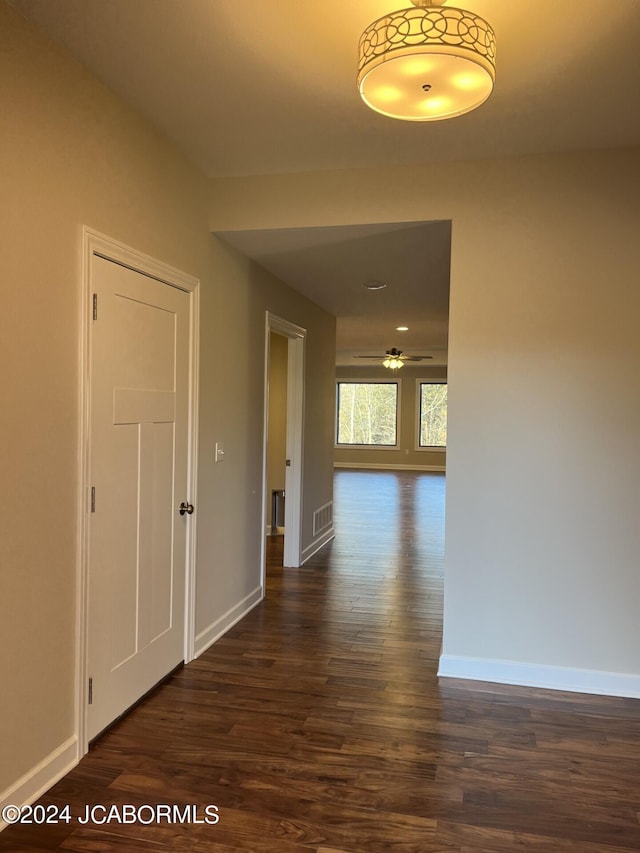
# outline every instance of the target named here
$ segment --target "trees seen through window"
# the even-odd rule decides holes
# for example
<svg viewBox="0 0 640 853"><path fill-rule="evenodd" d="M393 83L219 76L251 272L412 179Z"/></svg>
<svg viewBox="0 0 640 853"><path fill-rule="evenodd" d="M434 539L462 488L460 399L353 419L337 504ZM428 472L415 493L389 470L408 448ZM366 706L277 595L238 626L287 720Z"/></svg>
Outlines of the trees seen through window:
<svg viewBox="0 0 640 853"><path fill-rule="evenodd" d="M350 382L339 382L337 386L337 445L385 446L397 446L397 418L398 386L397 382L383 383L368 382L364 383Z"/></svg>
<svg viewBox="0 0 640 853"><path fill-rule="evenodd" d="M419 422L419 447L423 448L430 447L446 447L447 443L447 385L443 383L432 383L420 382L419 389L420 417Z"/></svg>

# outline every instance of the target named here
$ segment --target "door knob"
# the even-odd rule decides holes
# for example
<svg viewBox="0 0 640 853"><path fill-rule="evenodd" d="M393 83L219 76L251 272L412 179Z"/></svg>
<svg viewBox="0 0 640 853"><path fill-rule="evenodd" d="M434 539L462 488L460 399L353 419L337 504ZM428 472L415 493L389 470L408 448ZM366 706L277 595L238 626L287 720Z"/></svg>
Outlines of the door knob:
<svg viewBox="0 0 640 853"><path fill-rule="evenodd" d="M191 503L181 502L179 510L181 517L186 513L190 515L194 512L194 508Z"/></svg>

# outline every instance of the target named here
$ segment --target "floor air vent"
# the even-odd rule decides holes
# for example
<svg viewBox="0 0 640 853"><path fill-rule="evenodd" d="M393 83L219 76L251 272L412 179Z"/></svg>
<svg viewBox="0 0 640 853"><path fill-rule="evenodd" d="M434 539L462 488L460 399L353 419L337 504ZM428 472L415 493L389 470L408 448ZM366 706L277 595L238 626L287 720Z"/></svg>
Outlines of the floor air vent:
<svg viewBox="0 0 640 853"><path fill-rule="evenodd" d="M315 511L313 515L313 535L314 537L332 525L333 519L333 502L330 501Z"/></svg>

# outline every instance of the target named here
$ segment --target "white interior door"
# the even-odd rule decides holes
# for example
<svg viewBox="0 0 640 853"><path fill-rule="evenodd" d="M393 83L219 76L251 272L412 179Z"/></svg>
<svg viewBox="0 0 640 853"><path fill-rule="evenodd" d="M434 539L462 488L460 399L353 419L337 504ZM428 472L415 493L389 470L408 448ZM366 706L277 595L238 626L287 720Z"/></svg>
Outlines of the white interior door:
<svg viewBox="0 0 640 853"><path fill-rule="evenodd" d="M89 531L88 612L88 671L92 686L86 733L93 738L184 659L186 529L189 514L179 515L180 502L187 501L189 391L189 293L94 255L91 261L91 286L97 300L91 335L90 475L94 493Z"/></svg>

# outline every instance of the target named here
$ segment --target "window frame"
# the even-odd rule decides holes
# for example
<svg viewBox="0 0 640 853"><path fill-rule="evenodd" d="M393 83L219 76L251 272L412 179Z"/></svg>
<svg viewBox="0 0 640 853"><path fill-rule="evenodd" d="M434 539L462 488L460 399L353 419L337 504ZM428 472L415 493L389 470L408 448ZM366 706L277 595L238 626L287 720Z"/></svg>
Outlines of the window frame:
<svg viewBox="0 0 640 853"><path fill-rule="evenodd" d="M416 408L415 412L416 416L415 421L416 430L415 437L415 450L422 452L447 452L447 444L440 446L434 445L424 446L420 445L422 413L421 408L422 400L421 385L448 385L448 379L434 379L422 378L416 380ZM447 417L448 415L448 395L447 397ZM448 441L448 428L447 430L447 443Z"/></svg>
<svg viewBox="0 0 640 853"><path fill-rule="evenodd" d="M401 380L398 376L390 380L375 378L336 378L336 395L334 437L334 449L374 451L398 451L400 447L401 425L401 403L402 397ZM354 444L338 443L339 418L340 384L359 384L396 385L396 432L395 437L396 443L392 445L368 444Z"/></svg>

